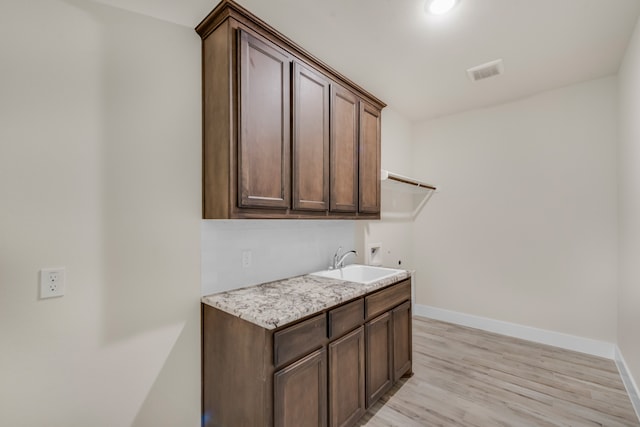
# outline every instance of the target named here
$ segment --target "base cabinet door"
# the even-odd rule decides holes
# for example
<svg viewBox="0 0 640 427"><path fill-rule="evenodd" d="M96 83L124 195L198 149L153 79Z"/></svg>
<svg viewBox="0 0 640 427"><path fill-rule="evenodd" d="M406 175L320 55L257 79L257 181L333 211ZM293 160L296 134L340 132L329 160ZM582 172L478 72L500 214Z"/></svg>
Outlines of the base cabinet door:
<svg viewBox="0 0 640 427"><path fill-rule="evenodd" d="M392 339L393 341L392 319L391 312L387 312L365 324L366 370L366 391L367 409L391 388L393 383L393 358Z"/></svg>
<svg viewBox="0 0 640 427"><path fill-rule="evenodd" d="M362 327L329 344L329 427L345 427L352 426L365 412L365 349L364 328Z"/></svg>
<svg viewBox="0 0 640 427"><path fill-rule="evenodd" d="M286 367L274 374L274 427L327 427L327 353L325 347L321 349Z"/></svg>
<svg viewBox="0 0 640 427"><path fill-rule="evenodd" d="M411 372L412 364L411 310L411 302L407 301L396 308L392 310L393 338L393 350L394 384L404 375Z"/></svg>

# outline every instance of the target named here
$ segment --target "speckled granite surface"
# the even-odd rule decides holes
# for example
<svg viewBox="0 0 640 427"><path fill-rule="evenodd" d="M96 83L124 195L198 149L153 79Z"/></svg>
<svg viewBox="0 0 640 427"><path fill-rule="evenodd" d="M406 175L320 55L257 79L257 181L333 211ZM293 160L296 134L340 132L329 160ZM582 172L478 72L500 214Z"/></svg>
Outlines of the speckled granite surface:
<svg viewBox="0 0 640 427"><path fill-rule="evenodd" d="M335 279L309 275L305 275L215 294L202 297L202 302L209 305L258 325L267 329L274 329L278 327L371 292L412 276L411 271L404 271L388 278L367 285Z"/></svg>

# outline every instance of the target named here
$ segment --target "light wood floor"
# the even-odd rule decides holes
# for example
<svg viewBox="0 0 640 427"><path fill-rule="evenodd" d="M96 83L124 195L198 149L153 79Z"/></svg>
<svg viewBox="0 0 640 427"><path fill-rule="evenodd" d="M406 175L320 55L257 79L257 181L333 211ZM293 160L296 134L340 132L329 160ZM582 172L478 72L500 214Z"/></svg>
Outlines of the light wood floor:
<svg viewBox="0 0 640 427"><path fill-rule="evenodd" d="M479 427L510 426L522 427L529 426L640 426L613 361L473 329L422 318L414 318L413 359L414 376L401 382L366 414L359 426L377 427L402 426L475 426Z"/></svg>

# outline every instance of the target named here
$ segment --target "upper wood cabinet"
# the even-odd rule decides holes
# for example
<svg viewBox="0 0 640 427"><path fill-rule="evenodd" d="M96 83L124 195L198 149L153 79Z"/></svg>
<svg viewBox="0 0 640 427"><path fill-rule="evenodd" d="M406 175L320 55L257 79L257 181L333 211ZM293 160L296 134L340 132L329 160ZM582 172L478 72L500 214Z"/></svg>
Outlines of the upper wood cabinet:
<svg viewBox="0 0 640 427"><path fill-rule="evenodd" d="M208 219L251 218L307 218L378 219L380 215L380 114L385 104L311 55L267 24L231 0L224 0L195 28L203 42L203 218Z"/></svg>
<svg viewBox="0 0 640 427"><path fill-rule="evenodd" d="M290 86L290 57L271 44L266 43L239 29L239 74L238 163L238 207L290 208Z"/></svg>
<svg viewBox="0 0 640 427"><path fill-rule="evenodd" d="M293 118L293 178L292 182L293 192L293 209L323 211L327 211L329 204L329 126L330 112L329 107L330 83L324 76L295 61L293 72L294 77Z"/></svg>
<svg viewBox="0 0 640 427"><path fill-rule="evenodd" d="M380 172L381 122L381 114L380 110L362 101L360 107L360 119L359 184L359 212L368 213L380 213Z"/></svg>
<svg viewBox="0 0 640 427"><path fill-rule="evenodd" d="M357 212L358 204L358 168L359 120L360 110L358 97L353 93L338 85L332 85L331 96L332 127L331 140L331 180L330 195L332 212Z"/></svg>

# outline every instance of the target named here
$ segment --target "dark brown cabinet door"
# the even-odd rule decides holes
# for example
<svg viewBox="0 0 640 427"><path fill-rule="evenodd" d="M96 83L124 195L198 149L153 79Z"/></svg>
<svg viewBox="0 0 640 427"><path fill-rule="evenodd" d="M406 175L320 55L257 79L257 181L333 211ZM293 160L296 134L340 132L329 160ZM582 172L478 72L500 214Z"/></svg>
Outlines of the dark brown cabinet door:
<svg viewBox="0 0 640 427"><path fill-rule="evenodd" d="M334 342L329 345L329 426L334 427L345 427L353 425L365 412L365 391L364 328L361 327Z"/></svg>
<svg viewBox="0 0 640 427"><path fill-rule="evenodd" d="M239 75L238 172L238 203L239 207L286 208L290 206L290 96L291 60L282 50L239 29Z"/></svg>
<svg viewBox="0 0 640 427"><path fill-rule="evenodd" d="M295 61L294 68L293 144L293 208L297 210L305 210L326 211L329 207L329 142L330 138L329 129L329 104L330 89L329 81L324 77Z"/></svg>
<svg viewBox="0 0 640 427"><path fill-rule="evenodd" d="M331 108L332 124L330 153L331 158L330 167L330 210L334 212L356 212L358 199L358 147L359 131L358 127L359 113L359 100L353 93L338 85L334 84L331 89Z"/></svg>
<svg viewBox="0 0 640 427"><path fill-rule="evenodd" d="M392 387L393 382L392 361L393 354L392 345L392 318L390 312L387 312L365 324L366 346L366 388L367 408L371 407L382 395Z"/></svg>
<svg viewBox="0 0 640 427"><path fill-rule="evenodd" d="M381 111L365 102L361 102L360 111L360 131L359 166L359 212L368 213L380 213L380 173Z"/></svg>
<svg viewBox="0 0 640 427"><path fill-rule="evenodd" d="M274 427L327 427L327 373L326 350L324 347L274 374Z"/></svg>
<svg viewBox="0 0 640 427"><path fill-rule="evenodd" d="M394 377L394 382L396 382L406 373L411 372L412 360L411 314L411 302L407 301L392 311L393 337L393 355Z"/></svg>

